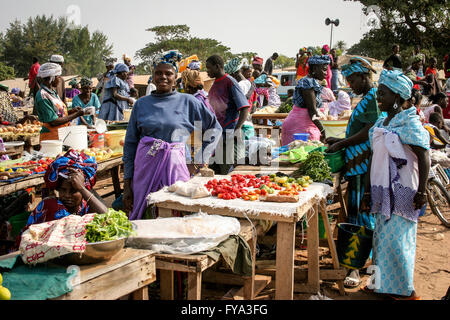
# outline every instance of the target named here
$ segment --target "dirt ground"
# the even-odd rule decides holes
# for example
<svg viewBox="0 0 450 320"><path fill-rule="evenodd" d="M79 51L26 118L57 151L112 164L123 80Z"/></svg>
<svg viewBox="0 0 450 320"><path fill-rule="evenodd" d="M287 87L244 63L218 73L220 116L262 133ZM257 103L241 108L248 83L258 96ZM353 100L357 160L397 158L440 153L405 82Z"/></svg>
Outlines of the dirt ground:
<svg viewBox="0 0 450 320"><path fill-rule="evenodd" d="M437 217L428 211L425 216L420 219L418 226L414 285L417 293L423 300L440 300L446 293L450 285L450 229L442 225ZM339 295L337 284L330 282L323 282L321 285L321 294L329 298L337 300L379 300L390 299L383 296L372 293L367 293L361 290L369 278L368 274L361 274L363 280L360 288L352 289L346 289L346 296ZM204 287L202 299L219 299L225 295L230 288L228 287L221 287L213 288L209 285ZM273 299L274 295L274 280L267 288L260 293L259 299ZM96 188L102 189L100 193L105 193L113 190L111 185L107 181L103 181L97 184ZM293 299L298 300L308 299L312 296L308 294L295 294ZM323 250L322 262L330 259L328 248ZM104 200L109 206L116 197L110 196ZM304 256L307 250L297 250L297 256Z"/></svg>

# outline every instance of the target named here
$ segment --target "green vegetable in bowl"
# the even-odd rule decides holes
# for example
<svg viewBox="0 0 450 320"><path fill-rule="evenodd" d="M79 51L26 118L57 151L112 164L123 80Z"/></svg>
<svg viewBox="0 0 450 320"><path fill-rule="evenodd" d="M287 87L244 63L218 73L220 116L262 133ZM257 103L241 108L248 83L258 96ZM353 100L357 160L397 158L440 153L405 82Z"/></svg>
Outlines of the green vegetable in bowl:
<svg viewBox="0 0 450 320"><path fill-rule="evenodd" d="M86 240L88 243L101 242L119 239L120 238L127 237L134 234L134 229L133 231L132 225L127 216L124 212L115 210L110 208L105 214L95 214L93 221L92 221L86 225Z"/></svg>
<svg viewBox="0 0 450 320"><path fill-rule="evenodd" d="M329 166L322 153L318 151L314 151L309 153L308 157L301 163L301 167L294 172L292 176L296 178L306 175L310 177L313 181L322 182L326 180L332 180L331 174L331 170Z"/></svg>

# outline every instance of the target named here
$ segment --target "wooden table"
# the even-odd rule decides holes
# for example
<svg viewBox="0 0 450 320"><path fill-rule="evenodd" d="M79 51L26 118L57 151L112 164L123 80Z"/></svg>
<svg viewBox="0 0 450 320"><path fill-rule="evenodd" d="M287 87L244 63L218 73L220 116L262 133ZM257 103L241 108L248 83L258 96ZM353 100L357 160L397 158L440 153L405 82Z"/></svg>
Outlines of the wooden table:
<svg viewBox="0 0 450 320"><path fill-rule="evenodd" d="M292 300L294 289L294 267L295 245L295 235L296 223L306 215L308 216L307 248L308 252L308 283L300 289L305 292L316 294L320 288L319 259L319 238L318 213L321 212L324 221L327 221L325 197L319 201L310 201L297 208L296 212L290 216L274 215L269 212L261 212L257 215L248 214L249 219L277 221L277 227L276 274L275 286L276 292L275 299L280 300ZM235 210L236 208L215 208L208 205L189 205L180 203L175 200L160 202L155 204L159 209L159 214L163 216L171 216L171 210L190 212L199 212L200 210L209 214L215 214L240 218L246 218L243 213ZM330 249L337 258L336 248L334 242L331 238L330 243ZM326 230L328 234L332 234L328 224ZM334 266L339 269L339 264Z"/></svg>
<svg viewBox="0 0 450 320"><path fill-rule="evenodd" d="M289 114L290 113L273 113L261 114L255 113L250 116L252 116L252 120L263 120L263 125L268 125L268 120L282 120L286 119Z"/></svg>
<svg viewBox="0 0 450 320"><path fill-rule="evenodd" d="M156 280L156 273L154 252L149 250L141 250L129 248L124 248L108 261L95 264L79 266L80 270L79 276L71 292L51 300L114 300L131 294L132 299L137 300L148 300L148 290L147 286ZM0 257L0 260L14 257L20 253L16 252L5 256Z"/></svg>
<svg viewBox="0 0 450 320"><path fill-rule="evenodd" d="M0 196L4 196L15 192L21 190L26 189L32 187L36 187L45 184L44 175L40 174L41 175L33 175L29 177L19 180L14 183L0 183ZM109 170L111 171L116 197L117 197L121 194L119 179L119 168L123 163L122 157L116 157L118 158L109 159L105 161L98 163L97 173Z"/></svg>

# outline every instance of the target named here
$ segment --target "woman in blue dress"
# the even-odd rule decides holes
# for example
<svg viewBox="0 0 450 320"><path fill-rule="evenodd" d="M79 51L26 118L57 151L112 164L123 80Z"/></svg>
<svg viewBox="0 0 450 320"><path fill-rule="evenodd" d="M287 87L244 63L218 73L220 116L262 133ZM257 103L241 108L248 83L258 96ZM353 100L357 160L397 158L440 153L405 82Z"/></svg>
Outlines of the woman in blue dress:
<svg viewBox="0 0 450 320"><path fill-rule="evenodd" d="M98 112L101 104L97 95L92 92L92 82L88 77L83 77L80 82L81 92L80 94L74 97L72 103L72 107L80 107L84 109L91 107L95 107L95 111ZM94 128L96 116L95 114L93 115L88 115L80 117L78 121L78 125L85 125L90 128Z"/></svg>
<svg viewBox="0 0 450 320"><path fill-rule="evenodd" d="M134 101L130 98L129 93L130 89L127 82L126 82L129 69L125 64L120 63L115 66L113 73L115 73L105 86L105 93L99 114L99 118L108 121L120 121L124 119L123 110L128 108L133 105Z"/></svg>

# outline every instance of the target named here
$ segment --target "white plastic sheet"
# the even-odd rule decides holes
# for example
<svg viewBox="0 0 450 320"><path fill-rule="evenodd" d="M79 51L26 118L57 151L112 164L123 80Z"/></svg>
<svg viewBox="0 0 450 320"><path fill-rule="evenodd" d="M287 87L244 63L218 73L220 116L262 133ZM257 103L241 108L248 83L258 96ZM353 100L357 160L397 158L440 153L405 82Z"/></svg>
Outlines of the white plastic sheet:
<svg viewBox="0 0 450 320"><path fill-rule="evenodd" d="M146 220L132 221L137 226L136 235L128 238L126 245L130 247L141 249L149 249L156 252L176 254L191 254L210 249L215 247L230 236L239 234L240 230L240 224L237 218L225 217L217 215L210 215L200 212L199 213L184 217L161 218L150 220Z"/></svg>

